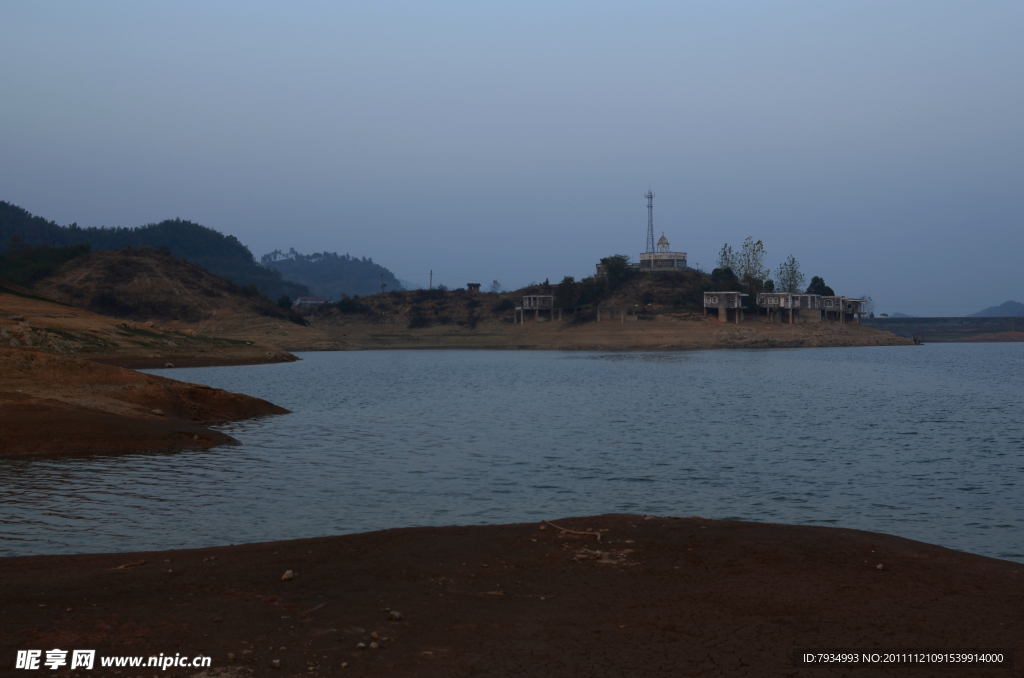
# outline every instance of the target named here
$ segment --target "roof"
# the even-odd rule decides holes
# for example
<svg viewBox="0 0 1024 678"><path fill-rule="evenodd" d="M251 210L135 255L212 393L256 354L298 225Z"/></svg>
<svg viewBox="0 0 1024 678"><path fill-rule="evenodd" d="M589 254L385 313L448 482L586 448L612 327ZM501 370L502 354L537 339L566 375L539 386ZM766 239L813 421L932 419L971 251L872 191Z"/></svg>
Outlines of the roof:
<svg viewBox="0 0 1024 678"><path fill-rule="evenodd" d="M664 245L668 246L669 244L668 240L667 239L663 233L657 244L660 245Z"/></svg>

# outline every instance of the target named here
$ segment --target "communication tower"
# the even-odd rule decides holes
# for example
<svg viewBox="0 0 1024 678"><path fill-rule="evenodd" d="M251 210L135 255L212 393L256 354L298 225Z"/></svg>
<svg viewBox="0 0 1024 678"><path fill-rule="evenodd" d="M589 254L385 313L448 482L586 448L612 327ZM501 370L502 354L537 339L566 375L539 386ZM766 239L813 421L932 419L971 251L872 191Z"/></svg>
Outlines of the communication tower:
<svg viewBox="0 0 1024 678"><path fill-rule="evenodd" d="M653 223L653 200L654 196L653 192L649 189L645 196L647 200L648 218L647 240L646 247L646 252L651 253L655 252L655 247Z"/></svg>

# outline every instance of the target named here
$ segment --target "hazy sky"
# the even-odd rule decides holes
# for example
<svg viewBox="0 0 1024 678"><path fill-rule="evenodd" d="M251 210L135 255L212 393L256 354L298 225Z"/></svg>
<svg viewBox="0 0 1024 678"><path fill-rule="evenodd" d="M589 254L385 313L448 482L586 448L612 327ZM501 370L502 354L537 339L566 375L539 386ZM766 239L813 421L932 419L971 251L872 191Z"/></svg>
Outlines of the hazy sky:
<svg viewBox="0 0 1024 678"><path fill-rule="evenodd" d="M840 295L872 294L880 312L957 316L1024 295L1024 2L663 2L388 2L48 3L5 1L0 8L0 197L62 224L134 226L180 216L236 236L258 256L276 248L366 254L407 280L461 285L498 279L506 286L590 275L598 258L619 252L636 257L646 242L645 190L655 190L655 233L710 271L724 242L738 246L748 234L764 241L772 268L793 253L808 276L821 275Z"/></svg>

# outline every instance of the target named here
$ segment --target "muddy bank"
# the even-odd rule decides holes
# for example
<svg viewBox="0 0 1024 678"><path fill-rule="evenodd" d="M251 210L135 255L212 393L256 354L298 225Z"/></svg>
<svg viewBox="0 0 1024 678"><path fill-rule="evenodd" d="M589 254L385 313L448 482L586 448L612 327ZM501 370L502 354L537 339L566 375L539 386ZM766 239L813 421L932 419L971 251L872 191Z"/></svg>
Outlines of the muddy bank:
<svg viewBox="0 0 1024 678"><path fill-rule="evenodd" d="M233 442L229 436L207 428L208 424L288 412L282 408L260 399L208 387L140 373L122 368L26 348L0 347L0 454L12 455L117 452L205 447Z"/></svg>
<svg viewBox="0 0 1024 678"><path fill-rule="evenodd" d="M523 324L515 324L503 319L482 320L475 325L439 324L424 328L409 328L407 318L383 316L376 317L328 315L308 318L312 328L323 331L337 342L339 348L347 350L429 348L468 348L558 350L694 350L728 348L777 348L883 346L912 345L912 340L888 332L852 323L843 324L828 322L794 325L771 323L762 318L751 317L738 324L724 323L695 314L662 314L638 321L633 315L630 322L610 321L577 322L570 315L555 321L529 319ZM300 350L285 338L274 338L289 350Z"/></svg>
<svg viewBox="0 0 1024 678"><path fill-rule="evenodd" d="M133 355L91 356L90 360L101 364L133 369L146 369L196 367L213 367L255 365L294 362L301 359L284 351L265 352L254 352L249 355L223 355L168 354L160 357L153 357Z"/></svg>
<svg viewBox="0 0 1024 678"><path fill-rule="evenodd" d="M966 554L891 536L844 529L688 519L612 515L556 521L562 527L602 534L568 534L540 523L496 526L400 529L346 536L182 551L0 559L0 668L12 668L16 649L92 648L101 655L208 654L214 663L206 675L350 676L722 676L851 675L851 669L794 666L794 648L1009 648L1024 651L1024 565ZM857 668L864 675L1012 675L1007 669L961 666ZM198 675L198 670L169 669L165 675Z"/></svg>

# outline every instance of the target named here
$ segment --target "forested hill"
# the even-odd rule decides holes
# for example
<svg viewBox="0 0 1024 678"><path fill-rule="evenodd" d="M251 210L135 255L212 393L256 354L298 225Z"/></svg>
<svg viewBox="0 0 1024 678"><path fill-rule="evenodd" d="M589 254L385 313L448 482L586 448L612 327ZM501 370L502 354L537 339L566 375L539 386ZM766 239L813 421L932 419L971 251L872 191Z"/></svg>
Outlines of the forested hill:
<svg viewBox="0 0 1024 678"><path fill-rule="evenodd" d="M94 251L121 249L127 247L167 248L172 253L240 286L255 285L265 296L275 299L283 295L293 297L309 294L309 290L303 285L286 280L280 272L260 266L249 249L235 238L196 223L179 219L164 221L135 228L79 227L76 222L66 227L33 215L21 208L0 200L0 252L5 251L13 238L19 239L22 245L32 247L45 245L61 246L88 242Z"/></svg>
<svg viewBox="0 0 1024 678"><path fill-rule="evenodd" d="M277 250L260 258L263 266L275 269L289 279L305 284L314 294L338 300L344 295L368 295L380 292L382 280L386 287L386 291L402 290L402 286L392 272L368 259L330 252L316 253L309 255L300 254L292 248L287 253Z"/></svg>
<svg viewBox="0 0 1024 678"><path fill-rule="evenodd" d="M1015 301L1009 300L998 306L989 307L968 317L987 317L1010 316L1024 316L1024 304Z"/></svg>

